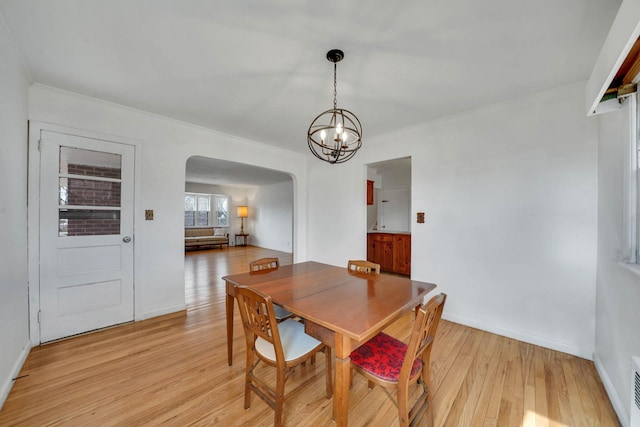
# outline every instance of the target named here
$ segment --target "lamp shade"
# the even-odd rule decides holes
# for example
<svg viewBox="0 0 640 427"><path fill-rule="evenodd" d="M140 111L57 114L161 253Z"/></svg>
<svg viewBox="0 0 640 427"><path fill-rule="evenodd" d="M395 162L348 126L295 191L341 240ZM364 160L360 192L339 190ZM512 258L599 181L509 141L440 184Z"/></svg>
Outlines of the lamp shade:
<svg viewBox="0 0 640 427"><path fill-rule="evenodd" d="M246 206L238 206L237 209L237 217L242 218L247 218L248 216L248 207Z"/></svg>

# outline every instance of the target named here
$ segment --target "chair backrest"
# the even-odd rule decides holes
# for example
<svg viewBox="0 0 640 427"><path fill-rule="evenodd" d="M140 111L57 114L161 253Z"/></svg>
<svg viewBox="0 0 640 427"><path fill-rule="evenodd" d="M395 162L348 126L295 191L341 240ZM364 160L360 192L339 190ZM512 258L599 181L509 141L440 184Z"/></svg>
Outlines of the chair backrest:
<svg viewBox="0 0 640 427"><path fill-rule="evenodd" d="M348 260L348 269L349 271L365 273L369 273L380 274L380 265L375 263L364 260Z"/></svg>
<svg viewBox="0 0 640 427"><path fill-rule="evenodd" d="M429 300L427 304L423 306L417 311L413 329L409 341L405 358L400 373L398 381L401 384L409 379L413 364L416 358L420 357L426 369L430 369L430 358L434 340L444 307L447 295L442 293Z"/></svg>
<svg viewBox="0 0 640 427"><path fill-rule="evenodd" d="M235 288L240 312L247 342L247 351L253 348L255 340L259 337L272 344L274 347L277 363L284 363L284 355L277 325L277 322L271 297L263 294L249 287L243 286L239 286Z"/></svg>
<svg viewBox="0 0 640 427"><path fill-rule="evenodd" d="M279 267L279 258L262 258L249 263L250 268L250 272L254 272L258 271L276 269Z"/></svg>

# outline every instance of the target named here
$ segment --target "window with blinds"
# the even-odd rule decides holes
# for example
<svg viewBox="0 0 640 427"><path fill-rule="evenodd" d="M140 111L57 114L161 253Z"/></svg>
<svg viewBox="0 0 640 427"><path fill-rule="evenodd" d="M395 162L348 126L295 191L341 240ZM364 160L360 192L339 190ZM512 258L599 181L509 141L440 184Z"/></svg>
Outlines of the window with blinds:
<svg viewBox="0 0 640 427"><path fill-rule="evenodd" d="M190 193L186 193L184 207L184 223L185 227L224 227L228 226L229 208L229 197L225 195Z"/></svg>

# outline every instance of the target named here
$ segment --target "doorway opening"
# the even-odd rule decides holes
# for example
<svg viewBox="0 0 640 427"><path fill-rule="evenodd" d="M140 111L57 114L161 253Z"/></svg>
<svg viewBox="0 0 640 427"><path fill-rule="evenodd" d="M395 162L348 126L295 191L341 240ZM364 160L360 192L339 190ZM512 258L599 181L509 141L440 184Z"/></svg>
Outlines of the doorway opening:
<svg viewBox="0 0 640 427"><path fill-rule="evenodd" d="M215 196L215 200L227 199L226 205L217 206L205 206L198 210L202 222L207 215L216 216L203 226L203 222L195 224L185 199L185 230L196 227L218 229L218 234L228 235L228 244L205 246L202 250L221 251L237 250L242 248L255 247L292 254L294 249L294 182L290 174L275 170L234 162L201 156L192 156L186 161L185 194ZM225 266L217 266L219 270Z"/></svg>
<svg viewBox="0 0 640 427"><path fill-rule="evenodd" d="M383 271L409 275L411 271L411 157L406 157L367 164L368 195L367 214L367 260L380 264Z"/></svg>

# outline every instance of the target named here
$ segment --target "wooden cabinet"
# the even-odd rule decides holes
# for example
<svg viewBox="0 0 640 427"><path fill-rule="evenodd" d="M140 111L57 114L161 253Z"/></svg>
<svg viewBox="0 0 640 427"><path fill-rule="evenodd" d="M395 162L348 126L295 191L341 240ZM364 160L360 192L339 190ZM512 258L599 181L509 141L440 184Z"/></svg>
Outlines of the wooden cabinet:
<svg viewBox="0 0 640 427"><path fill-rule="evenodd" d="M395 234L393 237L393 271L404 274L411 274L411 235L407 234Z"/></svg>
<svg viewBox="0 0 640 427"><path fill-rule="evenodd" d="M367 205L373 205L374 203L374 181L370 180L367 180L367 191L366 195Z"/></svg>
<svg viewBox="0 0 640 427"><path fill-rule="evenodd" d="M381 265L381 270L388 271L393 271L393 235L389 234L376 233L368 234L368 243L367 260Z"/></svg>
<svg viewBox="0 0 640 427"><path fill-rule="evenodd" d="M381 270L391 272L406 274L410 274L411 270L411 234L374 233L369 233L367 243L367 260L381 265Z"/></svg>

